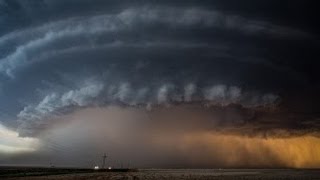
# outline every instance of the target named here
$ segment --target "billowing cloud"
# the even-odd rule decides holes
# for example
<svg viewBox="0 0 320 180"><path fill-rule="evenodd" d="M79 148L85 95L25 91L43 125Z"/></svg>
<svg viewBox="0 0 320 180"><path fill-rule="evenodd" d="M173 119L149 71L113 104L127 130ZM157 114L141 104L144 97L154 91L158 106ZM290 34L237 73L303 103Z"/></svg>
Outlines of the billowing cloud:
<svg viewBox="0 0 320 180"><path fill-rule="evenodd" d="M204 90L204 95L205 99L211 101L223 104L229 104L233 103L238 104L238 103L249 106L251 105L255 106L264 105L269 105L275 103L278 98L280 98L276 95L272 94L257 95L248 93L241 94L243 93L241 89L241 88L234 86L228 87L224 85L216 85L211 87Z"/></svg>
<svg viewBox="0 0 320 180"><path fill-rule="evenodd" d="M34 106L28 106L23 109L17 116L21 121L21 127L20 125L21 130L20 135L28 134L28 132L23 131L33 131L34 128L39 128L39 126L44 125L50 123L45 121L47 119L54 118L62 114L63 114L64 109L68 108L77 107L81 107L94 104L94 100L101 92L103 88L103 84L91 84L83 87L79 89L69 91L65 93L61 94L53 93L44 97L44 99L38 104Z"/></svg>
<svg viewBox="0 0 320 180"><path fill-rule="evenodd" d="M168 102L169 98L168 100L169 96L169 92L172 87L173 86L168 85L164 85L160 87L158 91L157 98L158 103L161 104Z"/></svg>
<svg viewBox="0 0 320 180"><path fill-rule="evenodd" d="M184 99L187 103L188 102L192 100L192 97L196 91L196 87L197 88L195 84L191 83L185 86Z"/></svg>
<svg viewBox="0 0 320 180"><path fill-rule="evenodd" d="M153 106L157 109L159 107L167 106L171 104L180 104L202 101L199 105L204 107L213 106L227 106L233 104L238 104L245 107L253 108L261 106L263 107L276 106L279 97L272 94L251 94L247 92L242 95L240 88L233 86L229 87L225 85L217 85L206 88L202 88L198 87L194 84L190 84L184 87L179 88L174 86L171 84L165 84L160 86L150 87L144 87L133 89L129 83L120 83L119 86L109 86L100 82L96 82L92 82L84 85L78 89L68 91L63 93L54 92L44 97L38 104L26 106L17 116L21 124L19 128L21 135L30 135L39 130L46 127L52 123L51 119L56 119L67 114L72 111L85 107L100 106L107 106L120 103L128 107L132 106L138 108L143 107L147 110ZM203 89L203 92L197 92L197 89ZM192 97L193 94L197 94L198 97Z"/></svg>

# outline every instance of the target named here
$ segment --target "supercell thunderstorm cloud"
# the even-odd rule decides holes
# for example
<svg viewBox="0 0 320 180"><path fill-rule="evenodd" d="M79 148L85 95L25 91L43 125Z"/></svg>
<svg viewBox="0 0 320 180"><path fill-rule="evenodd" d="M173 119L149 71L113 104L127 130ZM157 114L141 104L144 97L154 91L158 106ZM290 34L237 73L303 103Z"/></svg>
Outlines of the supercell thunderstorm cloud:
<svg viewBox="0 0 320 180"><path fill-rule="evenodd" d="M102 153L107 152L110 166L128 162L137 167L181 167L185 168L236 167L254 167L320 168L320 89L318 55L320 42L314 3L298 0L225 1L221 0L204 1L188 0L183 1L167 0L160 1L152 0L131 1L101 0L0 0L0 165L54 165L91 167L99 161Z"/></svg>

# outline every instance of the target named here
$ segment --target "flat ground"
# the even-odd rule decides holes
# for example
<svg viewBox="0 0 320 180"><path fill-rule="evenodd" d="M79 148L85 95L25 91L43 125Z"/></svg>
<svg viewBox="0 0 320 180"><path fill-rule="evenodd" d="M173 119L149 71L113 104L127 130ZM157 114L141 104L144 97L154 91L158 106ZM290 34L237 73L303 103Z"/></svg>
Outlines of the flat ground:
<svg viewBox="0 0 320 180"><path fill-rule="evenodd" d="M0 178L1 179L38 180L42 179L55 180L83 180L87 179L100 180L122 180L126 179L130 180L147 179L159 179L176 180L185 179L194 180L198 179L203 180L207 179L220 180L236 179L243 180L256 180L254 179L263 180L299 180L297 179L306 180L313 180L320 179L320 170L293 170L285 169L283 170L257 169L202 169L142 169L137 172L106 172L84 173L54 175L27 176L21 177L4 177Z"/></svg>

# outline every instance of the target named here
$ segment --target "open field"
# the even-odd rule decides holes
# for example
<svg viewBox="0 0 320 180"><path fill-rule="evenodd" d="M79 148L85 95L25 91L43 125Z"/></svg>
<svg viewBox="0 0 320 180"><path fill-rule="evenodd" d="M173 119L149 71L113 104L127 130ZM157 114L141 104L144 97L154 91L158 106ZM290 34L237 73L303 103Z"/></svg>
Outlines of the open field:
<svg viewBox="0 0 320 180"><path fill-rule="evenodd" d="M5 169L3 167L0 171L0 179L20 179L39 180L43 179L54 180L86 180L84 179L118 180L129 179L127 180L150 179L162 179L175 180L186 179L193 180L197 179L230 180L228 179L251 180L257 179L262 180L300 180L313 180L320 179L320 170L302 170L280 169L142 169L136 172L93 172L92 170L78 169L59 169L53 170L41 168L30 168L24 176L20 168L16 175L11 173L9 176L4 176Z"/></svg>

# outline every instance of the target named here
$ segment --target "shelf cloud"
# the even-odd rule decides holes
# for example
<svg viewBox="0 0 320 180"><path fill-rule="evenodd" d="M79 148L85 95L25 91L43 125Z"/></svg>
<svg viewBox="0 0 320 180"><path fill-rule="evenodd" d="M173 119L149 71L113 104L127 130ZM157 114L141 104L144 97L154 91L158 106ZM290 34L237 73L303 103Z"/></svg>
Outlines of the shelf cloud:
<svg viewBox="0 0 320 180"><path fill-rule="evenodd" d="M292 2L269 0L262 0L258 2L232 0L227 3L221 0L211 1L188 0L181 2L172 0L154 1L126 1L46 0L40 1L0 0L0 154L7 154L0 163L12 164L29 162L43 165L54 152L61 154L56 163L72 162L86 166L91 163L73 161L81 156L94 159L94 154L108 151L119 159L133 159L137 166L146 167L290 167L298 168L320 167L318 152L320 122L319 105L319 73L318 69L319 29L313 25L318 20L308 12L316 5L300 0ZM124 149L133 149L131 154ZM128 155L137 153L137 158ZM237 157L231 156L240 153ZM187 154L196 154L191 157Z"/></svg>

